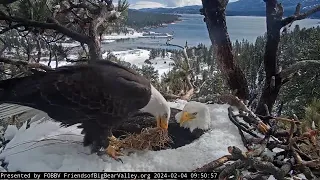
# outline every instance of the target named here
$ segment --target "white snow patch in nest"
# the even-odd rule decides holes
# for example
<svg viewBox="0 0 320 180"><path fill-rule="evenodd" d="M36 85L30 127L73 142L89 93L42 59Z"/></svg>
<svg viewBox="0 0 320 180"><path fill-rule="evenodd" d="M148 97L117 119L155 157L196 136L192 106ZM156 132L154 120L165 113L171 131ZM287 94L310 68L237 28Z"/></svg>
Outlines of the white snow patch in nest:
<svg viewBox="0 0 320 180"><path fill-rule="evenodd" d="M180 171L189 172L228 153L227 146L236 146L243 150L245 150L240 137L236 126L228 118L228 110L229 105L223 105L213 104L208 105L212 122L210 130L192 143L176 149L172 149L157 151L143 151L122 157L124 163L118 162L106 156L103 159L94 154L90 154L89 147L82 147L82 140L83 136L79 133L82 131L75 126L64 128L60 128L58 123L50 121L45 121L41 123L34 122L27 130L24 126L19 130L14 138L9 142L4 150L0 155L0 158L5 160L8 164L8 171L15 171L19 170L23 172L38 171L62 171L66 172L71 171L82 171L86 172L95 171L145 171L153 171L157 172L162 171ZM175 102L170 102L170 106L181 109L184 107L184 101L179 101Z"/></svg>
<svg viewBox="0 0 320 180"><path fill-rule="evenodd" d="M5 141L6 140L12 140L18 131L18 128L14 125L8 125L8 126L4 134Z"/></svg>

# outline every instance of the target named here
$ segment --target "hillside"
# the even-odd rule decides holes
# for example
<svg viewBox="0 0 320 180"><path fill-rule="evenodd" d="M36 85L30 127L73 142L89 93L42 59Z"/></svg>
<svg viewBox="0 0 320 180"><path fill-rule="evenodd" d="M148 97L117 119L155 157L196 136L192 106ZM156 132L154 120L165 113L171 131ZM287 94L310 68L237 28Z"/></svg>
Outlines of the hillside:
<svg viewBox="0 0 320 180"><path fill-rule="evenodd" d="M231 3L228 4L226 12L228 16L265 16L265 4L263 0L239 0L239 1ZM320 4L320 0L279 0L283 5L285 9L284 14L285 16L292 15L295 10L296 5L300 2L302 5L302 12L307 10L313 7L318 4ZM203 6L199 6L195 5L196 6L189 6L173 8L158 8L152 9L148 8L144 9L141 9L141 11L148 12L162 13L185 14L199 14L199 9ZM310 17L315 18L320 18L320 13L317 13Z"/></svg>
<svg viewBox="0 0 320 180"><path fill-rule="evenodd" d="M168 14L164 14L152 12L144 12L142 11L129 9L128 14L128 19L127 17L126 25L135 29L138 29L153 26L159 26L159 25L171 23L176 21L179 20L179 15Z"/></svg>

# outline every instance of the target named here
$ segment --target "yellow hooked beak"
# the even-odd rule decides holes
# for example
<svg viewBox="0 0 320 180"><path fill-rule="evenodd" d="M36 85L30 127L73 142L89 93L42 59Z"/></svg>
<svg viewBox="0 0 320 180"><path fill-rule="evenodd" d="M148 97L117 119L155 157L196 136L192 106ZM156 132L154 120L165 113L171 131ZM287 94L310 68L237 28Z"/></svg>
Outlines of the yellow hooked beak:
<svg viewBox="0 0 320 180"><path fill-rule="evenodd" d="M183 110L182 115L180 119L180 126L181 126L186 122L190 121L196 118L195 116L196 114L197 113L191 114L185 111L184 112Z"/></svg>
<svg viewBox="0 0 320 180"><path fill-rule="evenodd" d="M159 127L166 130L168 129L168 121L167 117L162 116L158 116L156 120L157 120L157 127Z"/></svg>

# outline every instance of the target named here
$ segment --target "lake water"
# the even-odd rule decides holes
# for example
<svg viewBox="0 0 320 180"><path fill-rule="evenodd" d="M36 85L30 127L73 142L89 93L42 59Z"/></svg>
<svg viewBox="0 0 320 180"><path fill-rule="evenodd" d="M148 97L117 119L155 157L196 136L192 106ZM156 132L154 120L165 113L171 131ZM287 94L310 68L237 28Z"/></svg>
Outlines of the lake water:
<svg viewBox="0 0 320 180"><path fill-rule="evenodd" d="M156 32L161 33L168 33L173 35L173 40L170 41L174 44L184 45L187 40L189 46L195 46L201 43L207 45L211 45L211 44L205 22L203 22L203 16L196 14L182 14L181 21L162 27L150 29L148 31ZM266 30L266 17L238 16L227 16L227 26L231 41L246 39L251 42L254 42L257 37L265 34ZM167 38L137 38L135 39L123 40L103 45L103 49L108 50L123 50L141 48L169 48L165 44ZM294 22L291 29L297 24L301 27L305 27L307 28L319 25L320 21L319 19L306 19Z"/></svg>

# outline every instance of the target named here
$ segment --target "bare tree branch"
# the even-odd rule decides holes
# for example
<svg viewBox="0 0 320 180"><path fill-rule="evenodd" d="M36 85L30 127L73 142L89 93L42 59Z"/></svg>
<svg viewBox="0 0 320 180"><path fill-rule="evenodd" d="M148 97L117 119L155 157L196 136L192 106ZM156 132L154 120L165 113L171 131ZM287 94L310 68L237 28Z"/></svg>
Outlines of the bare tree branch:
<svg viewBox="0 0 320 180"><path fill-rule="evenodd" d="M7 27L0 31L0 34L6 33L7 32L13 29L14 29L24 26L21 24L15 24L15 25Z"/></svg>
<svg viewBox="0 0 320 180"><path fill-rule="evenodd" d="M296 13L293 15L283 19L282 18L281 25L283 27L297 20L301 20L306 18L311 15L319 11L320 11L320 4L311 9L303 13L299 13L299 10L297 13L297 9L300 9L298 8L296 9ZM299 7L299 4L296 6Z"/></svg>
<svg viewBox="0 0 320 180"><path fill-rule="evenodd" d="M195 90L195 86L192 81L191 79L194 77L194 74L192 69L190 65L189 58L187 52L187 44L185 47L178 45L174 44L170 44L168 39L168 42L167 40L166 45L170 46L174 46L182 49L183 53L184 61L187 67L186 66L185 73L185 77L186 85L188 86L188 90L185 94L178 98L180 98L186 100L190 100L192 96L193 95ZM176 95L174 95L170 97L174 97Z"/></svg>
<svg viewBox="0 0 320 180"><path fill-rule="evenodd" d="M23 66L29 68L37 68L47 71L51 71L54 70L50 67L39 63L30 63L26 61L14 60L8 59L10 58L0 57L0 62L7 64L15 65L16 66Z"/></svg>
<svg viewBox="0 0 320 180"><path fill-rule="evenodd" d="M43 29L51 29L63 34L75 40L83 43L87 43L89 41L89 37L85 35L75 32L59 24L56 20L52 18L48 18L48 23L41 22L35 21L13 16L9 16L4 13L0 11L0 20L5 20L11 22L20 24L21 26L28 27L32 26L33 27L37 27Z"/></svg>

